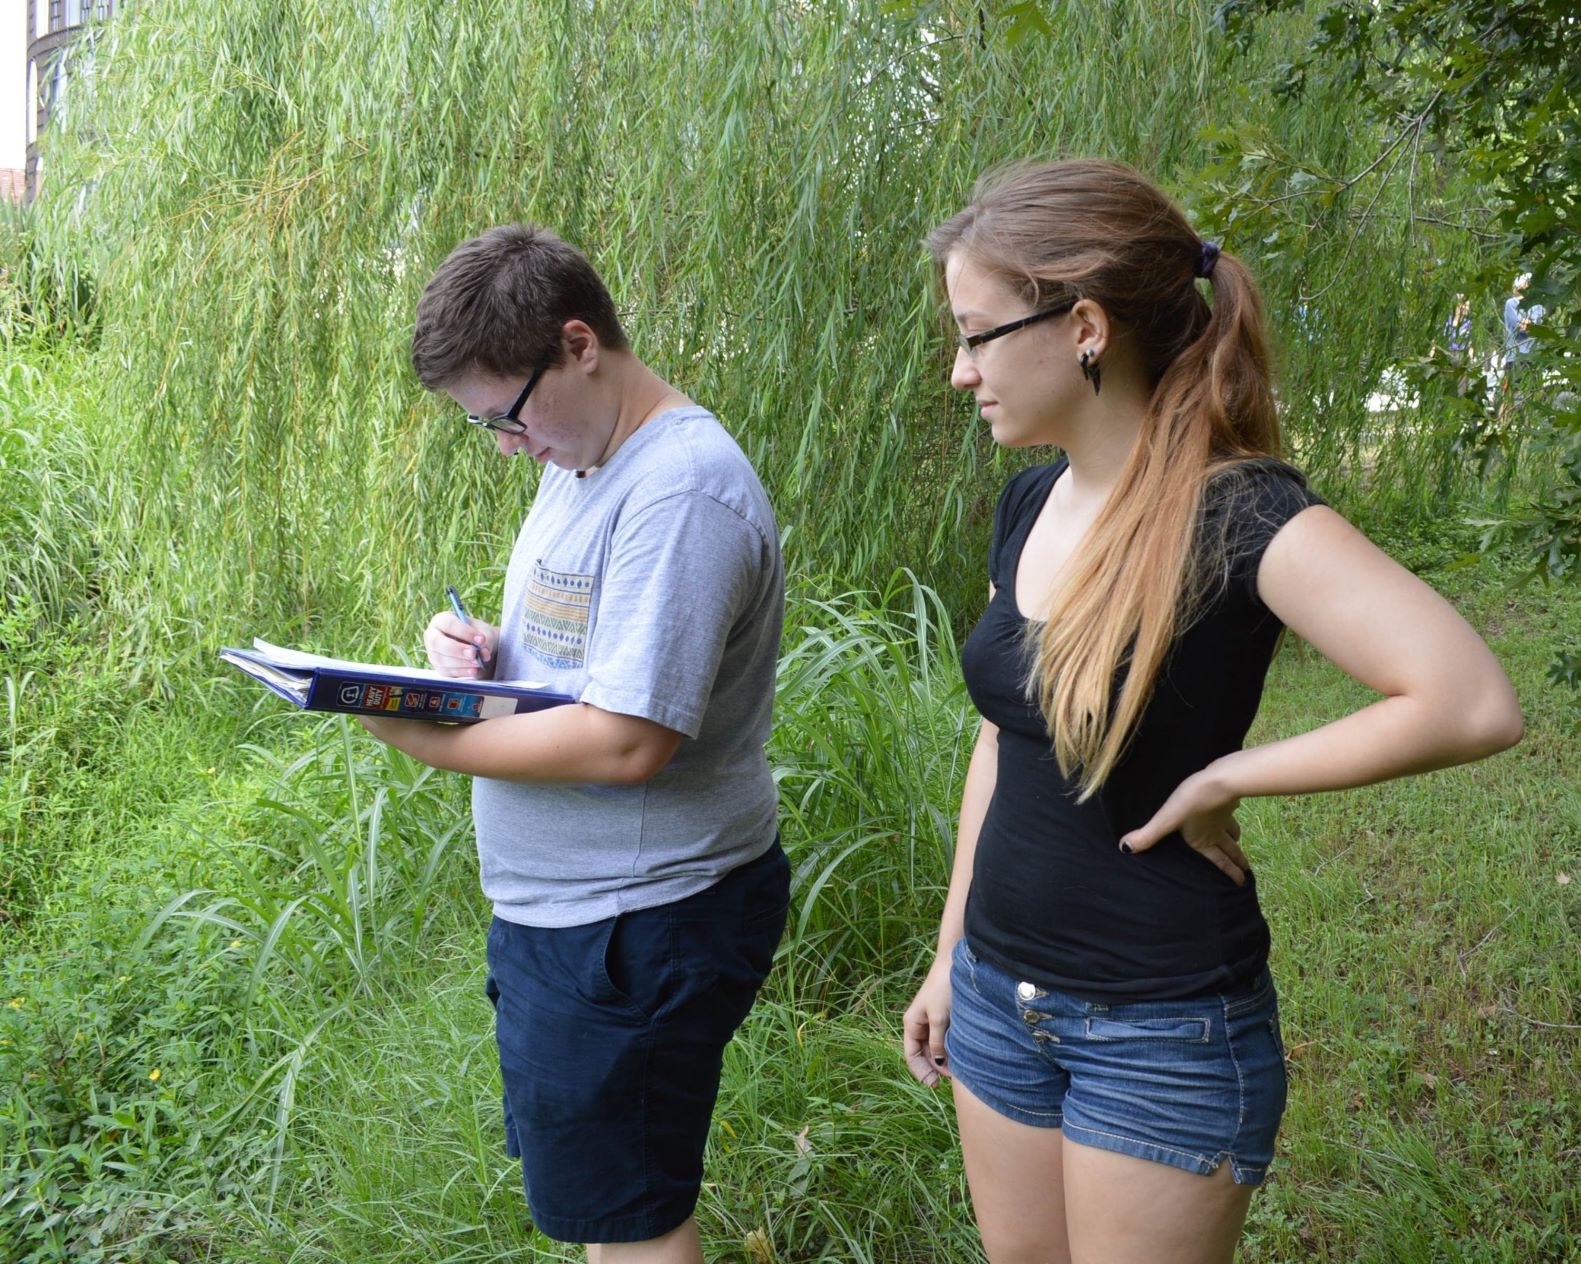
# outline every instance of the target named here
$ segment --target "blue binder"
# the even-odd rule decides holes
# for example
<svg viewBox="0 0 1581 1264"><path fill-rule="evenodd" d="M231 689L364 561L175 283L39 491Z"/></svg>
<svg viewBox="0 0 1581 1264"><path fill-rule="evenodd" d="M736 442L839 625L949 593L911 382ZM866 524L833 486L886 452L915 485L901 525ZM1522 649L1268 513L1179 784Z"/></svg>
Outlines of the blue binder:
<svg viewBox="0 0 1581 1264"><path fill-rule="evenodd" d="M354 714L376 714L444 722L468 723L565 704L575 699L533 682L453 679L426 670L350 662L284 649L256 639L252 649L222 647L219 658L260 682L282 698L305 710Z"/></svg>

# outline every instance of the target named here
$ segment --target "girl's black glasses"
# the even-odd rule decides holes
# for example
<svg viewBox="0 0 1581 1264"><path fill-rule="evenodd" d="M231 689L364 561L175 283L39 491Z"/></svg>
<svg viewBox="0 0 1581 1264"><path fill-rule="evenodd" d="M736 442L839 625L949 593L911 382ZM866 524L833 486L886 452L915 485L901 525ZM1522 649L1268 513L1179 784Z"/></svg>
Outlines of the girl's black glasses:
<svg viewBox="0 0 1581 1264"><path fill-rule="evenodd" d="M969 358L975 358L975 350L984 343L997 339L1034 323L1068 312L1080 299L1072 299L1038 311L1026 316L975 334L959 334L958 339L961 348Z"/></svg>

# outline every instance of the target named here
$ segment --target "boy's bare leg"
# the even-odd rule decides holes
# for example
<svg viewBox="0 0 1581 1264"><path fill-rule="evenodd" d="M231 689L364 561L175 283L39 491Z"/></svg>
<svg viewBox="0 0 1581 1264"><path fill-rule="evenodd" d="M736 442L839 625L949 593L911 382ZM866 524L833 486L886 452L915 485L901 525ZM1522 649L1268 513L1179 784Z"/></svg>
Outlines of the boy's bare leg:
<svg viewBox="0 0 1581 1264"><path fill-rule="evenodd" d="M589 1264L704 1264L698 1229L694 1218L689 1217L680 1226L661 1237L640 1242L591 1244L587 1247Z"/></svg>

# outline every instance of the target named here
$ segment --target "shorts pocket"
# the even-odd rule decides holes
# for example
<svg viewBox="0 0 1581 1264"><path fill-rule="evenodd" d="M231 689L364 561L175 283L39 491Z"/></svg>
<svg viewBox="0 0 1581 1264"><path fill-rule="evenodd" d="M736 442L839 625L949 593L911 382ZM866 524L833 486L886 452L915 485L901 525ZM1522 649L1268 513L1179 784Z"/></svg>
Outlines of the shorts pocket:
<svg viewBox="0 0 1581 1264"><path fill-rule="evenodd" d="M957 943L952 951L951 971L953 987L955 971L961 971L975 990L982 991L978 988L977 971L978 959L970 949L964 936Z"/></svg>
<svg viewBox="0 0 1581 1264"><path fill-rule="evenodd" d="M625 913L610 918L594 952L596 1000L616 1005L645 1022L651 1022L664 999L673 965L670 922L663 905L657 908Z"/></svg>
<svg viewBox="0 0 1581 1264"><path fill-rule="evenodd" d="M1263 1009L1275 1001L1275 990L1272 978L1265 970L1261 979L1255 982L1250 992L1225 998L1224 1005L1224 1014L1227 1019L1233 1019L1243 1014L1251 1013Z"/></svg>
<svg viewBox="0 0 1581 1264"><path fill-rule="evenodd" d="M1145 1040L1205 1044L1210 1040L1211 1022L1204 1018L1142 1018L1127 1020L1088 1017L1085 1021L1085 1036L1093 1042Z"/></svg>
<svg viewBox="0 0 1581 1264"><path fill-rule="evenodd" d="M752 929L778 924L780 930L774 935L777 943L789 914L791 873L789 863L776 838L770 852L760 859L748 864L761 867L751 875L753 887L747 894L742 921L743 926Z"/></svg>
<svg viewBox="0 0 1581 1264"><path fill-rule="evenodd" d="M1283 1039L1281 1023L1277 1003L1273 1008L1268 1019L1269 1027L1274 1040L1275 1046L1282 1062L1288 1057Z"/></svg>

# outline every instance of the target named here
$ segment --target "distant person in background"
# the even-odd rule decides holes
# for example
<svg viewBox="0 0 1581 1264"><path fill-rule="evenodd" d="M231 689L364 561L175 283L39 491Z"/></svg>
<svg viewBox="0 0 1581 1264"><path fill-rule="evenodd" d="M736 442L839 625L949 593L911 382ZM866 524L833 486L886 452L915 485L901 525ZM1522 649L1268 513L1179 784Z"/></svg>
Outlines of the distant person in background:
<svg viewBox="0 0 1581 1264"><path fill-rule="evenodd" d="M1502 316L1505 333L1504 345L1506 366L1514 361L1518 353L1521 340L1520 332L1523 327L1522 300L1530 281L1530 273L1524 273L1517 276L1512 283L1512 292L1505 302Z"/></svg>
<svg viewBox="0 0 1581 1264"><path fill-rule="evenodd" d="M1478 758L1511 745L1523 731L1515 693L1492 653L1452 607L1324 504L1282 459L1259 296L1244 264L1200 238L1176 206L1131 168L1093 160L1017 167L982 184L973 202L929 238L960 335L951 384L971 394L999 446L1059 448L1063 456L1014 475L998 501L988 559L987 607L962 649L963 676L982 720L965 780L955 857L934 960L904 1017L903 1057L924 1085L951 1078L973 1206L991 1264L1222 1264L1232 1258L1253 1191L1271 1164L1287 1086L1266 925L1236 811L1243 798L1344 789ZM1368 707L1309 732L1243 750L1281 630L1287 626L1380 697Z"/></svg>
<svg viewBox="0 0 1581 1264"><path fill-rule="evenodd" d="M1519 400L1520 380L1524 375L1528 359L1535 345L1535 338L1528 330L1533 321L1540 322L1547 312L1541 304L1525 307L1524 296L1531 280L1529 272L1517 276L1512 285L1512 294L1506 301L1503 308L1504 342L1504 408L1514 404Z"/></svg>
<svg viewBox="0 0 1581 1264"><path fill-rule="evenodd" d="M1440 342L1434 345L1430 355L1442 350L1451 364L1459 370L1455 394L1464 397L1470 386L1469 366L1474 358L1471 341L1472 324L1470 315L1471 305L1464 293L1457 293L1451 314L1445 321L1440 334Z"/></svg>

